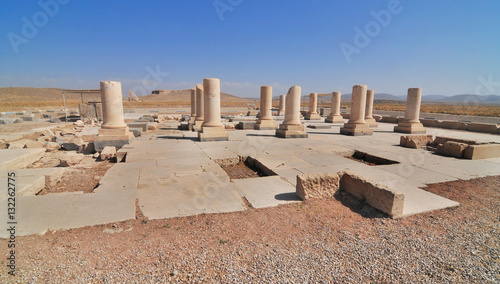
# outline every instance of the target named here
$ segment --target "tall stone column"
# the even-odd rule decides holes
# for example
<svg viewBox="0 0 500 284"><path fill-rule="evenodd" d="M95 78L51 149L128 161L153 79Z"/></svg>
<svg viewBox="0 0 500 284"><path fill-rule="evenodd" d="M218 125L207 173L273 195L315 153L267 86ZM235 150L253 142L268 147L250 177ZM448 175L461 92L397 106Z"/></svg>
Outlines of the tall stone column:
<svg viewBox="0 0 500 284"><path fill-rule="evenodd" d="M259 118L256 123L254 127L255 130L275 130L277 127L276 123L272 116L272 86L261 86L260 105L260 111Z"/></svg>
<svg viewBox="0 0 500 284"><path fill-rule="evenodd" d="M207 78L203 80L204 104L204 120L201 131L197 134L201 142L210 141L229 141L229 134L225 130L225 128L221 121L220 100L220 80L216 78Z"/></svg>
<svg viewBox="0 0 500 284"><path fill-rule="evenodd" d="M354 85L352 93L352 101L350 117L349 121L340 129L340 133L342 134L354 136L368 135L372 135L373 131L365 121L365 115L366 99L367 85Z"/></svg>
<svg viewBox="0 0 500 284"><path fill-rule="evenodd" d="M415 134L426 134L426 128L421 124L419 119L420 113L420 109L422 93L422 88L409 88L408 91L406 104L405 117L398 125L393 128L395 132Z"/></svg>
<svg viewBox="0 0 500 284"><path fill-rule="evenodd" d="M307 138L308 136L305 131L304 127L301 123L300 118L300 110L301 90L301 86L292 86L289 90L286 97L285 118L282 124L279 125L279 129L276 130L276 136L283 138Z"/></svg>
<svg viewBox="0 0 500 284"><path fill-rule="evenodd" d="M341 92L332 92L331 107L330 113L328 117L325 120L325 122L332 123L343 123L346 121L345 120L340 113L341 97Z"/></svg>
<svg viewBox="0 0 500 284"><path fill-rule="evenodd" d="M103 118L103 123L98 131L98 135L95 139L94 144L96 151L101 151L106 146L113 146L120 149L124 145L129 143L135 137L129 130L128 126L124 123L123 104L121 83L116 81L100 81Z"/></svg>
<svg viewBox="0 0 500 284"><path fill-rule="evenodd" d="M317 109L317 98L318 94L316 93L311 93L309 97L310 97L309 102L309 110L305 117L306 120L321 120L321 116L318 114Z"/></svg>
<svg viewBox="0 0 500 284"><path fill-rule="evenodd" d="M372 127L378 127L378 124L373 117L373 108L374 94L374 90L367 90L366 102L365 115L365 120L371 128Z"/></svg>
<svg viewBox="0 0 500 284"><path fill-rule="evenodd" d="M279 107L278 114L280 116L284 115L285 113L285 100L286 96L284 95L280 95Z"/></svg>
<svg viewBox="0 0 500 284"><path fill-rule="evenodd" d="M196 109L197 111L196 102L196 88L191 88L191 115L189 123L191 127L193 125L196 118Z"/></svg>
<svg viewBox="0 0 500 284"><path fill-rule="evenodd" d="M203 85L201 84L197 84L195 90L196 88L195 94L196 92L196 115L195 122L193 126L193 131L201 131L201 127L204 121L204 100Z"/></svg>

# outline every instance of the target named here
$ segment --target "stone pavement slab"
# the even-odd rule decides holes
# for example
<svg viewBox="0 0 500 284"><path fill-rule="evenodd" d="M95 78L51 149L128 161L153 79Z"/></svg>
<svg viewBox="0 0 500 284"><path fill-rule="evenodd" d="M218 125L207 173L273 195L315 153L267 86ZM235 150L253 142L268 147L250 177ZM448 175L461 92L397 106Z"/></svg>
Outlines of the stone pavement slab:
<svg viewBox="0 0 500 284"><path fill-rule="evenodd" d="M19 169L24 168L29 165L43 157L46 150L43 148L26 148L22 149L0 149L0 169L6 170Z"/></svg>
<svg viewBox="0 0 500 284"><path fill-rule="evenodd" d="M274 207L280 204L284 204L301 201L295 194L295 187L278 176L270 176L266 177L242 179L237 179L232 181L236 186L240 192L254 208Z"/></svg>
<svg viewBox="0 0 500 284"><path fill-rule="evenodd" d="M139 185L138 195L140 208L145 216L151 219L159 219L202 214L207 213L219 213L226 212L241 211L246 209L240 196L234 184L220 180L212 173L203 173L196 175L170 178L162 180L154 180L150 179L142 181Z"/></svg>

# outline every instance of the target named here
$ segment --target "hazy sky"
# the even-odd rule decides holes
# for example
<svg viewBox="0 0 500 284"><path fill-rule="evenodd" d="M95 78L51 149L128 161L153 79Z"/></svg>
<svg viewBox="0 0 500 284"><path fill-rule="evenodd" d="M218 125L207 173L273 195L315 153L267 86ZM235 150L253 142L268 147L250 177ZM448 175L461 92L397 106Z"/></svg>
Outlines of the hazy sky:
<svg viewBox="0 0 500 284"><path fill-rule="evenodd" d="M377 92L405 95L408 87L422 87L424 94L500 94L500 1L453 1L386 0L380 1L286 0L195 0L173 1L155 0L141 1L123 0L117 1L43 0L39 1L2 1L0 13L0 87L18 86L80 88L98 89L101 80L121 80L125 96L131 88L140 96L154 89L187 89L209 77L221 78L221 91L245 97L259 97L260 85L273 85L275 96L286 92L291 85L300 85L304 96L310 92L327 93L336 90L349 94L354 84L366 84Z"/></svg>

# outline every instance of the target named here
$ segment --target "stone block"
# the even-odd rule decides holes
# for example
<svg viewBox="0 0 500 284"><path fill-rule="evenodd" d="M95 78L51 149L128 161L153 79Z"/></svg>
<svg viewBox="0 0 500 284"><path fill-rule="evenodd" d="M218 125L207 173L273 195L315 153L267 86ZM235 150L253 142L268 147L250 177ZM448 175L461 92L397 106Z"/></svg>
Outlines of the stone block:
<svg viewBox="0 0 500 284"><path fill-rule="evenodd" d="M364 201L373 207L388 214L394 218L401 217L403 213L404 203L404 194L399 193L386 186L370 181L362 177L350 172L344 172L340 181L340 190L347 192L357 198Z"/></svg>
<svg viewBox="0 0 500 284"><path fill-rule="evenodd" d="M131 122L126 124L129 126L127 127L132 128L142 128L145 133L148 129L148 122Z"/></svg>
<svg viewBox="0 0 500 284"><path fill-rule="evenodd" d="M150 122L148 123L147 124L147 130L155 130L159 127L158 126L156 122Z"/></svg>
<svg viewBox="0 0 500 284"><path fill-rule="evenodd" d="M394 124L398 123L399 119L399 117L386 116L382 116L380 120L380 122L391 123L396 123Z"/></svg>
<svg viewBox="0 0 500 284"><path fill-rule="evenodd" d="M413 123L402 121L403 122L400 121L397 126L394 127L394 132L402 133L417 134L425 134L426 132L426 128L420 123Z"/></svg>
<svg viewBox="0 0 500 284"><path fill-rule="evenodd" d="M450 141L461 143L464 143L470 145L474 145L478 143L476 141L463 139L453 138L440 136L436 136L433 142L432 141L432 146L436 147L436 146L440 144L444 144L445 142Z"/></svg>
<svg viewBox="0 0 500 284"><path fill-rule="evenodd" d="M439 125L442 121L441 120L431 119L420 119L420 123L421 122L423 126L428 127L439 127Z"/></svg>
<svg viewBox="0 0 500 284"><path fill-rule="evenodd" d="M142 135L143 131L143 129L141 128L129 128L129 131L133 133L134 135L134 137L140 137Z"/></svg>
<svg viewBox="0 0 500 284"><path fill-rule="evenodd" d="M490 143L492 144L470 145L465 149L464 156L465 159L477 160L480 159L497 158L500 157L500 144L494 143Z"/></svg>
<svg viewBox="0 0 500 284"><path fill-rule="evenodd" d="M303 200L307 200L311 198L316 198L320 199L331 198L335 195L339 188L339 184L341 176L337 173L311 173L307 174L303 174L297 175L296 192L297 196Z"/></svg>
<svg viewBox="0 0 500 284"><path fill-rule="evenodd" d="M443 144L439 144L437 147L437 153L448 156L450 156L458 158L463 158L465 150L469 145L464 143L460 143L452 141L448 141Z"/></svg>
<svg viewBox="0 0 500 284"><path fill-rule="evenodd" d="M369 124L365 124L345 123L344 125L345 126L340 128L340 133L345 135L356 136L364 136L373 135L373 129L370 129Z"/></svg>
<svg viewBox="0 0 500 284"><path fill-rule="evenodd" d="M275 130L278 126L274 120L258 120L254 125L254 129L257 130Z"/></svg>
<svg viewBox="0 0 500 284"><path fill-rule="evenodd" d="M308 134L305 131L305 129L303 125L288 125L280 124L279 127L280 128L276 130L276 136L282 138L308 138Z"/></svg>
<svg viewBox="0 0 500 284"><path fill-rule="evenodd" d="M348 113L341 113L341 116L345 119L350 119L350 114Z"/></svg>
<svg viewBox="0 0 500 284"><path fill-rule="evenodd" d="M499 130L499 126L498 124L478 123L472 123L468 125L468 131L477 132L488 133L497 134L497 133Z"/></svg>
<svg viewBox="0 0 500 284"><path fill-rule="evenodd" d="M76 137L72 137L66 138L65 136L64 141L61 146L64 149L68 151L78 151L84 142L81 138Z"/></svg>
<svg viewBox="0 0 500 284"><path fill-rule="evenodd" d="M200 142L221 141L228 141L229 139L229 135L226 131L224 127L202 127L202 131L198 132L198 137L200 141Z"/></svg>
<svg viewBox="0 0 500 284"><path fill-rule="evenodd" d="M331 108L322 107L321 109L320 107L320 114L321 116L325 116L329 115Z"/></svg>
<svg viewBox="0 0 500 284"><path fill-rule="evenodd" d="M105 147L104 147L100 154L100 159L104 161L105 160L110 160L115 157L117 152L116 147L111 146L107 146Z"/></svg>
<svg viewBox="0 0 500 284"><path fill-rule="evenodd" d="M64 167L70 167L78 164L82 161L85 156L85 155L82 154L73 153L69 154L68 154L61 158L60 159L60 165Z"/></svg>
<svg viewBox="0 0 500 284"><path fill-rule="evenodd" d="M254 121L241 121L236 125L236 129L247 130L253 130L255 127L256 122Z"/></svg>
<svg viewBox="0 0 500 284"><path fill-rule="evenodd" d="M61 145L55 142L48 142L44 145L44 149L45 148L47 152L53 152L58 151L61 147Z"/></svg>
<svg viewBox="0 0 500 284"><path fill-rule="evenodd" d="M432 135L407 135L405 136L401 136L400 141L400 146L417 149L428 145L432 143L434 140Z"/></svg>
<svg viewBox="0 0 500 284"><path fill-rule="evenodd" d="M304 116L305 120L321 120L321 116L317 113L312 113L314 114L308 113Z"/></svg>
<svg viewBox="0 0 500 284"><path fill-rule="evenodd" d="M37 141L28 141L26 142L24 147L27 148L43 148L44 144L44 143Z"/></svg>
<svg viewBox="0 0 500 284"><path fill-rule="evenodd" d="M455 121L440 121L438 125L439 128L449 129L462 130L467 130L468 128L468 123Z"/></svg>
<svg viewBox="0 0 500 284"><path fill-rule="evenodd" d="M247 112L247 116L257 116L259 112L257 111L259 110L250 110Z"/></svg>
<svg viewBox="0 0 500 284"><path fill-rule="evenodd" d="M51 123L61 123L61 120L58 118L54 118L56 117L52 118L48 121Z"/></svg>
<svg viewBox="0 0 500 284"><path fill-rule="evenodd" d="M372 115L375 120L375 121L379 122L382 118L382 116L380 115L374 115L376 114Z"/></svg>

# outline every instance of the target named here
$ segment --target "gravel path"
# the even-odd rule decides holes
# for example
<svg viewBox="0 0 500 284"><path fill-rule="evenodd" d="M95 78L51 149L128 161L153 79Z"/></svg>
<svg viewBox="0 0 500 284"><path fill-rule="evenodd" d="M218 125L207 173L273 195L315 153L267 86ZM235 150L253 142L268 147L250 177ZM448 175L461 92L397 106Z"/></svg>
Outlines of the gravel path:
<svg viewBox="0 0 500 284"><path fill-rule="evenodd" d="M333 200L317 200L265 209L250 209L246 211L224 214L214 214L162 220L146 220L142 218L121 223L89 227L35 236L17 238L17 277L6 276L5 262L0 267L0 282L57 283L115 283L119 282L138 283L390 283L500 283L500 176L466 181L459 181L430 185L427 190L460 202L460 207L394 220L386 217L376 218L381 213L345 195ZM1 239L0 248L7 248L7 242Z"/></svg>

